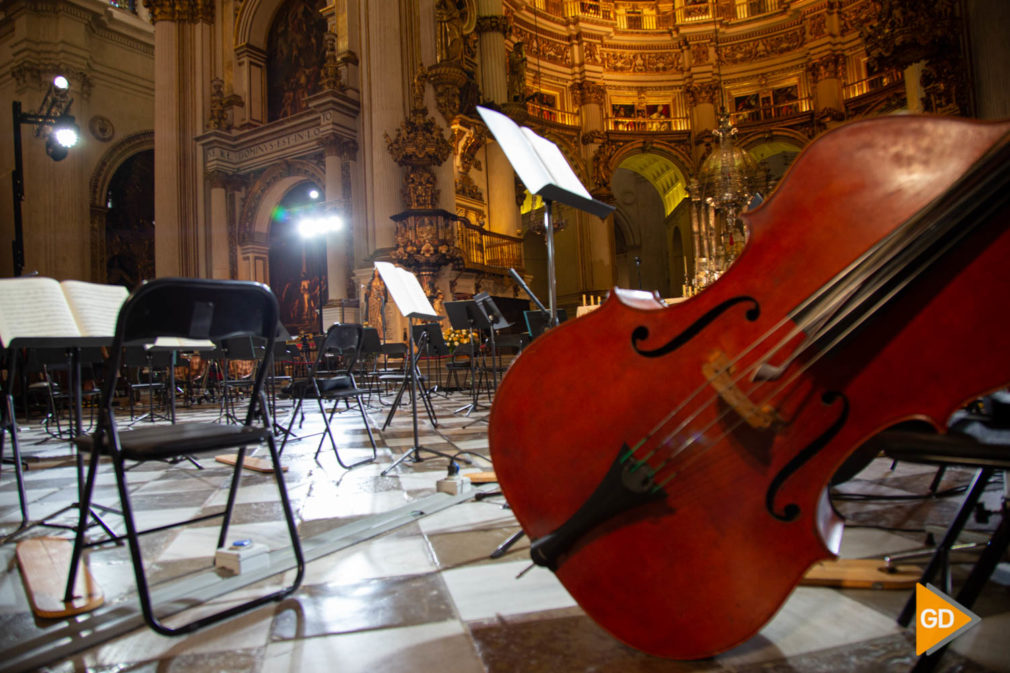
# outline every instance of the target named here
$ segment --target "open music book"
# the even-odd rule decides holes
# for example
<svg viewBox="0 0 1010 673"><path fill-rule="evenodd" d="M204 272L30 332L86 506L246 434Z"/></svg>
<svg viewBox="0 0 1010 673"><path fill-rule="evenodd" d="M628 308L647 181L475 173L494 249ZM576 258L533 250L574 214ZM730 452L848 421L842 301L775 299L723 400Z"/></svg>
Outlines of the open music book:
<svg viewBox="0 0 1010 673"><path fill-rule="evenodd" d="M407 270L386 262L376 261L375 265L393 300L403 316L409 318L418 318L428 320L437 320L441 319L425 294L419 282L414 274Z"/></svg>
<svg viewBox="0 0 1010 673"><path fill-rule="evenodd" d="M533 194L574 207L604 219L614 210L613 206L592 198L575 173L556 144L525 127L520 127L506 115L477 105L477 110L514 169L528 190Z"/></svg>
<svg viewBox="0 0 1010 673"><path fill-rule="evenodd" d="M19 277L0 280L0 344L6 348L13 339L32 337L114 337L119 310L129 294L125 286L107 285L70 280L60 282L48 277Z"/></svg>

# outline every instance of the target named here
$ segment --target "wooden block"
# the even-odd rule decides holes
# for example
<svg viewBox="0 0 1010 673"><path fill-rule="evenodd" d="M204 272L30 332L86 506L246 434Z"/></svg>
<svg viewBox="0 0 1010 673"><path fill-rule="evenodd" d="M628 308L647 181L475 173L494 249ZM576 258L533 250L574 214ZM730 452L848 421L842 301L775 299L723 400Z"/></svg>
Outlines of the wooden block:
<svg viewBox="0 0 1010 673"><path fill-rule="evenodd" d="M885 562L877 559L835 559L817 563L809 569L799 584L809 586L826 586L850 588L899 589L910 589L918 582L922 574L922 568L912 565L898 565L889 570Z"/></svg>
<svg viewBox="0 0 1010 673"><path fill-rule="evenodd" d="M246 456L243 461L243 468L262 473L273 473L272 461L264 459ZM237 455L222 455L215 458L216 461L227 465L234 466L237 461ZM282 472L288 471L288 466L282 466Z"/></svg>
<svg viewBox="0 0 1010 673"><path fill-rule="evenodd" d="M469 478L472 484L495 483L498 481L494 472L492 471L485 471L481 472L467 472L461 473L461 475Z"/></svg>
<svg viewBox="0 0 1010 673"><path fill-rule="evenodd" d="M40 537L19 541L16 547L16 555L28 598L34 613L40 618L62 618L94 610L103 604L104 596L85 563L80 563L75 584L74 599L69 602L63 602L72 551L72 541L63 538L49 537Z"/></svg>

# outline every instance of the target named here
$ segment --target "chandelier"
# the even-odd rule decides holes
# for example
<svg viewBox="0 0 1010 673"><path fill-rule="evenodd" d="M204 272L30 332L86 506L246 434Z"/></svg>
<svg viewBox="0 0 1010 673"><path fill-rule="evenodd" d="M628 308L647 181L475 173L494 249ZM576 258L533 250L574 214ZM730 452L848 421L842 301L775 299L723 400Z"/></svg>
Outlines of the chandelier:
<svg viewBox="0 0 1010 673"><path fill-rule="evenodd" d="M719 65L721 58L718 49L718 27L716 27L716 77L720 94L723 98L717 126L712 132L717 144L703 162L696 181L689 187L695 207L692 213L692 233L695 255L695 268L693 277L688 277L684 290L685 295L693 294L710 284L726 270L741 252L747 237L747 230L739 216L755 198L765 181L763 173L751 154L734 143L738 132L726 109Z"/></svg>

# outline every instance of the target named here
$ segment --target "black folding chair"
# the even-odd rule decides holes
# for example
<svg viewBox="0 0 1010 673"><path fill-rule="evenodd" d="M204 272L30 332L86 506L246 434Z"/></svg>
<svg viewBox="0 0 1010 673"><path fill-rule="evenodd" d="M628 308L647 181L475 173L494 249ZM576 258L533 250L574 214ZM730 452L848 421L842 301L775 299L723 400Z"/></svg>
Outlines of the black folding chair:
<svg viewBox="0 0 1010 673"><path fill-rule="evenodd" d="M144 284L127 299L120 311L95 433L75 439L81 450L91 453L64 600L72 600L78 564L84 549L88 515L101 456L110 456L114 468L143 618L154 631L166 635L181 635L288 595L300 585L304 572L304 559L273 436L263 383L272 358L268 355L259 363L243 424L191 422L168 425L148 425L135 429L119 431L114 408L116 379L120 374L123 346L150 343L158 336L219 341L232 337L262 337L267 343L266 353L272 354L278 315L277 300L267 286L258 283L236 281L163 278ZM217 547L225 546L247 446L254 446L266 442L297 568L292 584L173 628L163 624L155 612L141 551L140 535L223 515ZM224 512L175 523L144 531L137 530L127 479L126 461L170 460L187 454L238 448Z"/></svg>
<svg viewBox="0 0 1010 673"><path fill-rule="evenodd" d="M302 410L305 400L315 399L325 426L315 453L317 459L322 448L324 439L328 437L337 460L341 467L348 469L374 461L377 454L377 448L361 396L368 394L367 390L358 387L353 373L361 351L363 330L361 324L347 324L335 323L329 329L319 345L316 358L305 378L294 382L284 391L294 402L281 450L285 446L296 418ZM372 456L350 464L345 463L341 457L330 427L331 421L342 399L348 406L352 398L356 402L372 447ZM328 414L323 406L323 399L335 402Z"/></svg>

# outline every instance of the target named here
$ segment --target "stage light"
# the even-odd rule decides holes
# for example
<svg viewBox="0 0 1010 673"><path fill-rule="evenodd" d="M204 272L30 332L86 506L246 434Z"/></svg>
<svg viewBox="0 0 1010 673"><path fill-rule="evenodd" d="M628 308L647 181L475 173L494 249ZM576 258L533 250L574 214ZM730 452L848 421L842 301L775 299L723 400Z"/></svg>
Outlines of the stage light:
<svg viewBox="0 0 1010 673"><path fill-rule="evenodd" d="M311 189L308 193L309 198L313 200L317 200L320 196L320 192L316 189Z"/></svg>
<svg viewBox="0 0 1010 673"><path fill-rule="evenodd" d="M69 82L67 78L61 75L57 75L53 80L52 83L55 88L65 92L69 87Z"/></svg>
<svg viewBox="0 0 1010 673"><path fill-rule="evenodd" d="M338 230L343 226L343 222L339 215L331 213L308 215L298 221L297 226L299 234L302 238L307 239L326 234Z"/></svg>
<svg viewBox="0 0 1010 673"><path fill-rule="evenodd" d="M76 124L73 116L67 115L63 115L57 119L50 134L55 137L57 143L66 149L76 145L80 136L79 128Z"/></svg>

